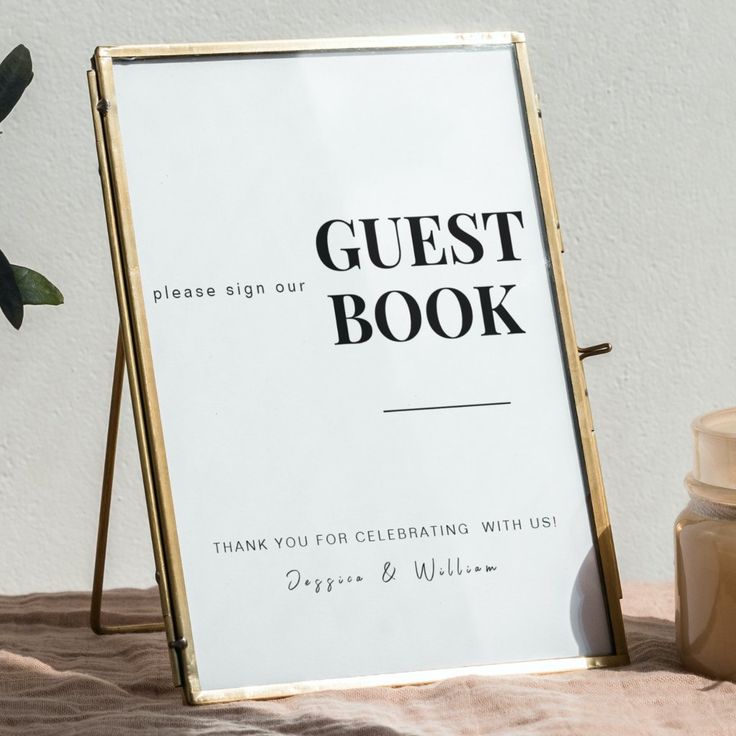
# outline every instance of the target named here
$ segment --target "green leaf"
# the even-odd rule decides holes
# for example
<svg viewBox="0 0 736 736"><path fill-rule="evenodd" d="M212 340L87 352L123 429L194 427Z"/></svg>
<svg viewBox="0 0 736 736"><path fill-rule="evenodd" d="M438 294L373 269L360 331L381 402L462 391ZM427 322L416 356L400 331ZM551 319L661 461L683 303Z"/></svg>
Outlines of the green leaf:
<svg viewBox="0 0 736 736"><path fill-rule="evenodd" d="M20 329L23 319L23 302L22 297L14 276L13 269L0 249L0 309L13 326L17 329Z"/></svg>
<svg viewBox="0 0 736 736"><path fill-rule="evenodd" d="M58 305L63 304L64 300L63 296L59 289L40 273L25 267L12 265L12 271L24 305Z"/></svg>
<svg viewBox="0 0 736 736"><path fill-rule="evenodd" d="M21 44L11 51L0 64L0 122L5 119L14 107L33 78L32 64L30 52L25 46Z"/></svg>

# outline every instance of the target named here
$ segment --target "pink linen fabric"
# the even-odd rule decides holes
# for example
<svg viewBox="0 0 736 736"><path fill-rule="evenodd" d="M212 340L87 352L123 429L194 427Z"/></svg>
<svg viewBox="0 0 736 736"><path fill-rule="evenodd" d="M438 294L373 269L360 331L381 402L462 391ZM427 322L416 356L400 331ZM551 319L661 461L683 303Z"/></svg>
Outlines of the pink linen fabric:
<svg viewBox="0 0 736 736"><path fill-rule="evenodd" d="M671 584L632 584L625 587L624 610L632 664L625 668L533 676L459 678L429 685L318 693L268 701L193 707L182 705L181 692L172 686L167 649L163 634L96 636L88 628L89 593L40 594L0 598L0 734L106 736L137 734L249 734L261 736L292 734L331 736L458 736L481 734L649 735L678 733L736 735L736 683L714 681L682 671L674 645L673 596ZM157 592L153 590L113 590L104 597L108 621L119 623L157 619Z"/></svg>

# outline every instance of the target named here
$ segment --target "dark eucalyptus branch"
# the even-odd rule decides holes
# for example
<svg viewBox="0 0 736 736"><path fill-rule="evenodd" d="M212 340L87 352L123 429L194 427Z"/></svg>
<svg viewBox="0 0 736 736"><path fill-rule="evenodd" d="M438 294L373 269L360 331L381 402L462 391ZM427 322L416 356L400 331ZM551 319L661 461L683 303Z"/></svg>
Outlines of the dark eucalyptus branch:
<svg viewBox="0 0 736 736"><path fill-rule="evenodd" d="M30 52L24 45L19 45L7 55L0 65L0 122L2 122L12 110L33 78L32 64Z"/></svg>
<svg viewBox="0 0 736 736"><path fill-rule="evenodd" d="M63 296L59 289L41 274L29 268L11 264L0 249L0 309L11 324L17 329L21 327L24 314L24 305L58 305L63 303ZM8 54L0 64L0 122L2 122L14 108L33 78L32 62L29 50L24 45L19 45Z"/></svg>

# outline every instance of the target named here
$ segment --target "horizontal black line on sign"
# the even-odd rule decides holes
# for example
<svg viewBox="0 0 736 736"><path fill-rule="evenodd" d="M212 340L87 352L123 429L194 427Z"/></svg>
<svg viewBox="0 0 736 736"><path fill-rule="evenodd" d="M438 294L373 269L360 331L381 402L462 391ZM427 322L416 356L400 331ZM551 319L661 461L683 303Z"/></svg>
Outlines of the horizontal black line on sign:
<svg viewBox="0 0 736 736"><path fill-rule="evenodd" d="M500 402L491 402L451 405L435 406L417 407L385 409L384 408L383 413L408 412L415 411L440 410L443 409L454 409L478 407L510 405L511 401L502 401Z"/></svg>

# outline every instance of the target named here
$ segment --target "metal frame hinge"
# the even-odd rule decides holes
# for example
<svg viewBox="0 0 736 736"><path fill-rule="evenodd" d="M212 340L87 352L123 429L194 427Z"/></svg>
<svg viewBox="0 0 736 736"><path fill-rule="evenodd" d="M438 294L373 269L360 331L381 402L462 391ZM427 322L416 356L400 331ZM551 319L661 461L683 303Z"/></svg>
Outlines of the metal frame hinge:
<svg viewBox="0 0 736 736"><path fill-rule="evenodd" d="M590 357L606 354L612 352L612 345L606 342L585 347L578 347L578 354L580 361Z"/></svg>
<svg viewBox="0 0 736 736"><path fill-rule="evenodd" d="M96 107L97 110L103 118L106 116L110 109L111 105L108 99L102 98L97 102Z"/></svg>
<svg viewBox="0 0 736 736"><path fill-rule="evenodd" d="M168 643L168 647L175 650L180 651L184 649L189 645L186 639L182 637Z"/></svg>

